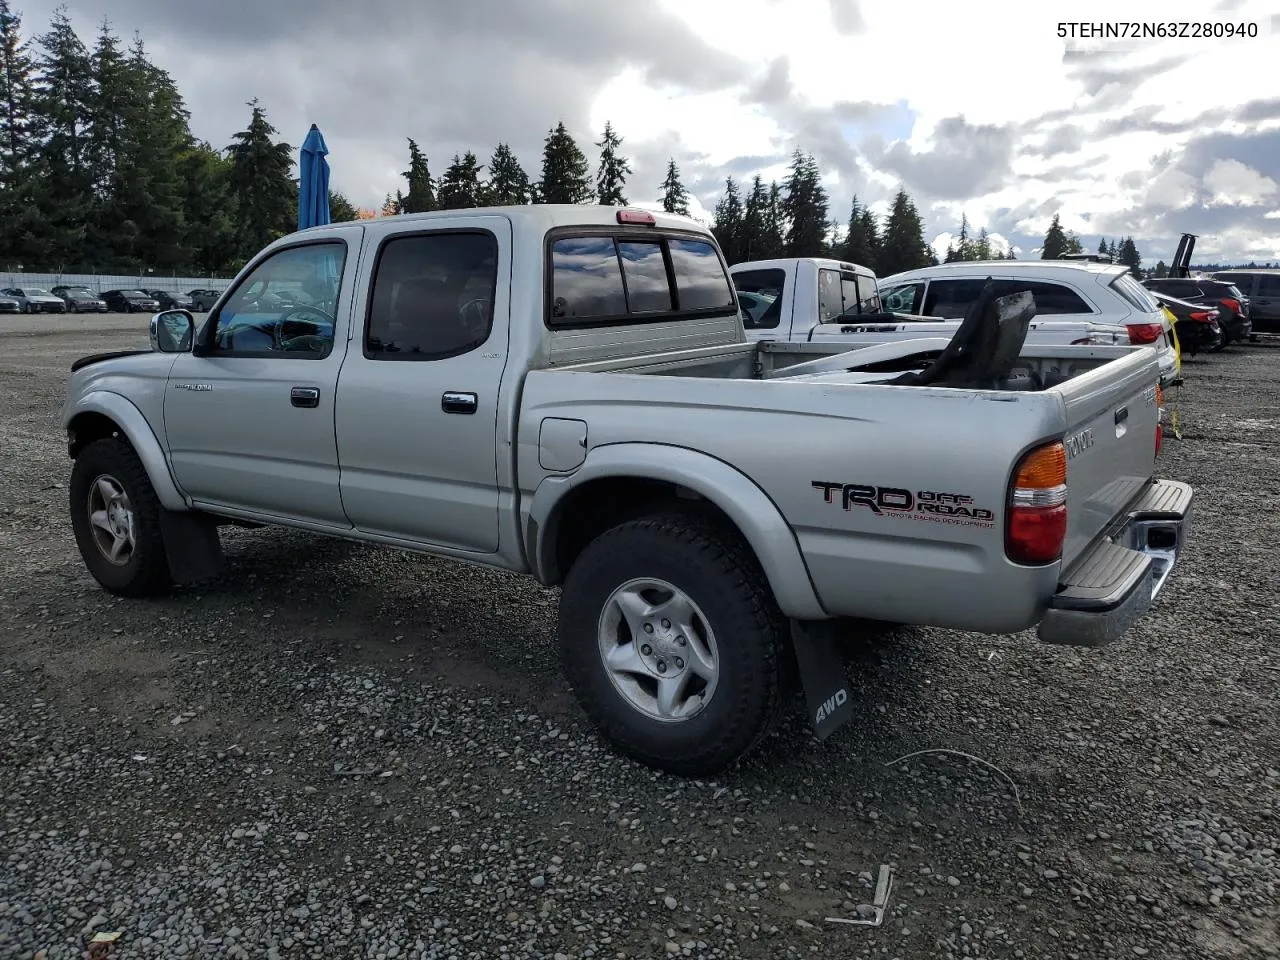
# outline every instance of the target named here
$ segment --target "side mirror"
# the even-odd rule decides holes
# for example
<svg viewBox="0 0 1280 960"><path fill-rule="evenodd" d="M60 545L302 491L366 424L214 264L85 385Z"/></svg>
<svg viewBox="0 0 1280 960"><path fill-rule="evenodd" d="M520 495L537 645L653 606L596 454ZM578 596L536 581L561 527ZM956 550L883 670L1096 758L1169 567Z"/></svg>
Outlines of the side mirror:
<svg viewBox="0 0 1280 960"><path fill-rule="evenodd" d="M151 319L149 328L151 349L158 352L169 353L187 352L191 350L196 322L188 310L173 310L154 314Z"/></svg>

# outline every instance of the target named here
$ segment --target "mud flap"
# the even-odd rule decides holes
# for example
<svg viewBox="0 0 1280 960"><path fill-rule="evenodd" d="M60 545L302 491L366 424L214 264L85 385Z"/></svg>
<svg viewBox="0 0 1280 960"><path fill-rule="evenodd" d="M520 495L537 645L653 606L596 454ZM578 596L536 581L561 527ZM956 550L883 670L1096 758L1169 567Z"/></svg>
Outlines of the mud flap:
<svg viewBox="0 0 1280 960"><path fill-rule="evenodd" d="M223 559L218 528L211 518L196 513L171 511L161 508L160 513L160 525L172 578L176 583L187 584L217 577L223 571Z"/></svg>
<svg viewBox="0 0 1280 960"><path fill-rule="evenodd" d="M852 705L847 674L837 646L837 621L791 621L791 636L808 710L808 719L818 739L825 739L847 722L852 717Z"/></svg>

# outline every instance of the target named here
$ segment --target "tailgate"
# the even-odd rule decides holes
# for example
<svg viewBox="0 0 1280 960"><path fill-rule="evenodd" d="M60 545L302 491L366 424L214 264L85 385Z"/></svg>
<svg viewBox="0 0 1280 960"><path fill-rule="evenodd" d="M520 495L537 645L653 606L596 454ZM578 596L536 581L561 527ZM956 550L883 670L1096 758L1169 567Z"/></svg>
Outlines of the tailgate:
<svg viewBox="0 0 1280 960"><path fill-rule="evenodd" d="M1112 521L1119 516L1149 482L1154 470L1159 413L1157 398L1159 365L1154 352L1148 347L1050 389L1061 394L1065 405L1067 429L1063 439L1067 455L1068 528L1063 555L1063 569L1067 568Z"/></svg>

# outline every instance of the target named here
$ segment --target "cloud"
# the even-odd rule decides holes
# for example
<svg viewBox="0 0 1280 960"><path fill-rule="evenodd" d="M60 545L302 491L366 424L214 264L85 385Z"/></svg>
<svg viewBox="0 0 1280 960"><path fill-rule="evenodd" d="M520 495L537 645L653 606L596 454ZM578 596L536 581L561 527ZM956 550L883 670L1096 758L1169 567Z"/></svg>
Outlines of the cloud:
<svg viewBox="0 0 1280 960"><path fill-rule="evenodd" d="M831 18L837 32L843 35L850 35L862 32L865 28L865 23L862 17L858 0L829 0L831 11Z"/></svg>
<svg viewBox="0 0 1280 960"><path fill-rule="evenodd" d="M1214 162L1204 177L1204 185L1214 194L1208 202L1214 206L1260 206L1277 193L1277 185L1274 179L1262 175L1256 170L1235 159L1221 159Z"/></svg>
<svg viewBox="0 0 1280 960"><path fill-rule="evenodd" d="M932 149L916 152L901 140L886 146L867 144L867 157L874 165L897 175L914 187L934 197L958 199L983 194L998 187L1009 173L1016 133L1012 125L971 125L961 116L952 116L939 122L932 133Z"/></svg>

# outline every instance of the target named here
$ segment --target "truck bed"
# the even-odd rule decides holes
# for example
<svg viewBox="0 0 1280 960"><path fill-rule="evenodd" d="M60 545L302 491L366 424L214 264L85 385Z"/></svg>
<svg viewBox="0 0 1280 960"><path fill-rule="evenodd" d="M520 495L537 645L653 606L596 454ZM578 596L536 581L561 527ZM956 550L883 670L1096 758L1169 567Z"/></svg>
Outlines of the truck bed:
<svg viewBox="0 0 1280 960"><path fill-rule="evenodd" d="M1157 359L1151 350L1095 346L1027 346L1019 365L1040 375L1041 388L1011 391L895 386L866 382L866 370L811 372L804 365L845 354L851 367L862 352L911 347L902 343L849 351L847 344L768 342L695 346L642 357L601 357L530 372L526 378L521 432L536 431L543 417L572 416L586 422L586 449L621 440L687 447L732 463L778 504L792 523L820 596L854 598L855 607L829 612L900 622L934 622L934 614L920 609L919 596L942 590L948 601L934 606L938 621L993 632L1020 630L1037 621L1032 606L1057 589L1058 578L1150 484L1155 459ZM1031 445L1056 439L1068 445L1068 532L1060 564L1047 568L1017 568L1005 558L1003 528L1012 466ZM969 497L990 521L970 523L904 523L828 505L814 490L826 482ZM547 472L521 459L521 481ZM1008 596L1026 597L1026 609L1009 605ZM991 572L1012 573L1019 589ZM655 391L655 377L669 384Z"/></svg>

